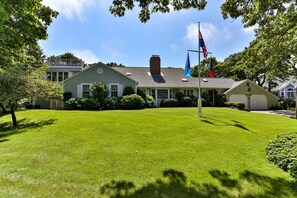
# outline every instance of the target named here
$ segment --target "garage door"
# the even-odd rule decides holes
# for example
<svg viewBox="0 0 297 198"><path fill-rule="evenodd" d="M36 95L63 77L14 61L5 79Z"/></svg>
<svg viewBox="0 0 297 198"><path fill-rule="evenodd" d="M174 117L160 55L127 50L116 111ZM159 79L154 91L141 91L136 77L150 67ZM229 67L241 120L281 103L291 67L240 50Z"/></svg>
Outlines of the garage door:
<svg viewBox="0 0 297 198"><path fill-rule="evenodd" d="M243 94L233 94L229 97L229 101L232 102L241 102L245 104L245 108L246 108L248 107L247 96Z"/></svg>
<svg viewBox="0 0 297 198"><path fill-rule="evenodd" d="M251 109L254 110L266 110L267 108L267 97L264 95L252 95L251 98Z"/></svg>

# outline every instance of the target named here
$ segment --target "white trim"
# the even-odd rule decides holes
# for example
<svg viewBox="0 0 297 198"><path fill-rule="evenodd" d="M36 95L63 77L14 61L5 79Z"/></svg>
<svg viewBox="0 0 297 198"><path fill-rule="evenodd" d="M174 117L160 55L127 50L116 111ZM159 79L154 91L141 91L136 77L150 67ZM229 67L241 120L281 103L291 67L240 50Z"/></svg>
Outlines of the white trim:
<svg viewBox="0 0 297 198"><path fill-rule="evenodd" d="M80 91L81 89L81 98L83 98L83 86L85 85L89 85L89 87L90 89L90 85L93 83L81 83L80 86L81 86ZM89 89L89 96L92 96L91 90Z"/></svg>
<svg viewBox="0 0 297 198"><path fill-rule="evenodd" d="M117 87L117 97L120 96L119 90L120 84L118 83L110 83L108 84L109 92L109 97L111 97L111 87L112 85L116 85Z"/></svg>

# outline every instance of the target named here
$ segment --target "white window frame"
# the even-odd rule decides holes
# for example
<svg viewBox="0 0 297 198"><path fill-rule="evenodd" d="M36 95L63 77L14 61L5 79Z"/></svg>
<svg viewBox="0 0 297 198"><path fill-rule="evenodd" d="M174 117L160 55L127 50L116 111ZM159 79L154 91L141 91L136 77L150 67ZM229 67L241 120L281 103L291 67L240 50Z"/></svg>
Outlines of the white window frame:
<svg viewBox="0 0 297 198"><path fill-rule="evenodd" d="M294 89L292 88L288 88L287 91L287 97L290 98L294 98Z"/></svg>
<svg viewBox="0 0 297 198"><path fill-rule="evenodd" d="M120 95L119 90L120 84L118 83L110 83L108 87L109 89L109 97L113 97L111 95L111 86L112 86L116 85L117 87L117 96L114 97L119 97L119 93Z"/></svg>
<svg viewBox="0 0 297 198"><path fill-rule="evenodd" d="M81 93L82 99L84 97L83 90L84 92L83 87L84 85L88 85L89 87L89 96L92 96L91 89L90 90L91 83L81 83Z"/></svg>

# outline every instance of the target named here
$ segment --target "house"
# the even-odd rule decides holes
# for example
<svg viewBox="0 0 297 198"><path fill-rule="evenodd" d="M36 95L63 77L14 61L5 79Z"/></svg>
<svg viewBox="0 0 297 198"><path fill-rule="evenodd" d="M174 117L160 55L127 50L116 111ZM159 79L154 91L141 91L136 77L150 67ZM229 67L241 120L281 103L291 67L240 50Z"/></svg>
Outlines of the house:
<svg viewBox="0 0 297 198"><path fill-rule="evenodd" d="M71 73L74 74L63 81L64 92L70 92L72 96L70 97L81 98L91 96L90 87L91 84L97 82L101 82L107 85L110 91L109 96L112 97L118 97L123 96L123 92L126 87L132 87L136 93L138 88L154 98L158 107L162 100L168 98L175 98L176 92L181 92L188 96L198 97L198 91L199 79L194 77L190 78L185 77L183 68L165 68L161 67L161 60L158 55L154 55L150 58L149 67L110 67L100 63L94 65L84 69L77 73ZM215 106L216 99L218 94L226 94L227 101L241 102L245 103L247 109L267 109L277 104L278 98L274 95L249 80L245 80L237 82L228 78L201 78L201 91L209 94L211 105ZM60 73L56 73L56 78L59 78Z"/></svg>
<svg viewBox="0 0 297 198"><path fill-rule="evenodd" d="M270 91L279 97L279 98L286 99L288 98L295 99L296 95L296 92L297 82L295 77L291 76L288 80L284 81L279 81L277 82L277 86Z"/></svg>
<svg viewBox="0 0 297 198"><path fill-rule="evenodd" d="M236 82L225 92L227 101L232 102L242 102L245 104L245 108L247 109L254 110L264 110L268 109L273 106L276 106L278 103L278 97L259 86L253 82L247 79L237 82Z"/></svg>
<svg viewBox="0 0 297 198"><path fill-rule="evenodd" d="M101 82L107 85L110 91L110 96L122 96L124 88L129 86L133 88L136 93L137 87L141 89L148 95L152 96L156 100L156 104L158 107L162 99L169 98L175 98L175 94L182 91L184 95L198 97L198 78L186 78L184 75L184 70L181 68L161 68L161 60L159 56L153 55L150 59L150 63L149 67L109 67L102 64L97 64L69 78L64 81L64 92L72 92L72 97L82 98L90 95L90 85L95 82ZM209 78L203 78L201 81L202 92L206 92L210 95L211 103L215 106L215 99L217 95L222 93L231 87L234 82L232 79L227 79L219 78L215 79Z"/></svg>

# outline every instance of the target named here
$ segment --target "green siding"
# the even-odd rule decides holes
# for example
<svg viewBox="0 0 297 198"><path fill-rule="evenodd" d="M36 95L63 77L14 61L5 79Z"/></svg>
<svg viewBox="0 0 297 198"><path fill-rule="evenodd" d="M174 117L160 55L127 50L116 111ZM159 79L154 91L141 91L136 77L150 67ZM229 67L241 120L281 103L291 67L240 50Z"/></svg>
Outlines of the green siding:
<svg viewBox="0 0 297 198"><path fill-rule="evenodd" d="M88 83L101 82L107 85L107 86L111 83L119 84L122 89L122 91L125 87L129 86L135 89L136 91L136 82L133 80L108 67L104 65L96 65L79 73L64 81L64 92L70 92L72 93L72 97L78 97L77 89L78 85L82 84L83 83ZM97 70L99 67L103 69L103 73L98 75Z"/></svg>

